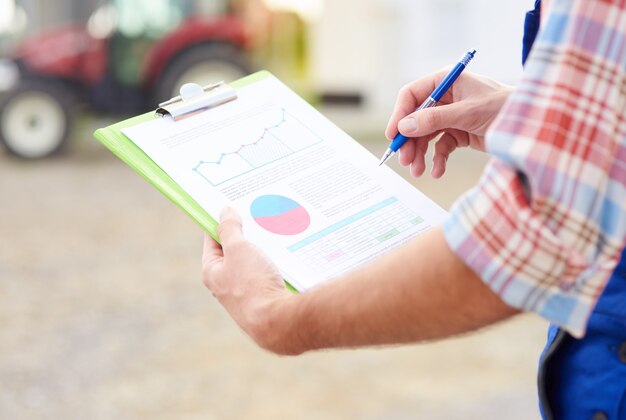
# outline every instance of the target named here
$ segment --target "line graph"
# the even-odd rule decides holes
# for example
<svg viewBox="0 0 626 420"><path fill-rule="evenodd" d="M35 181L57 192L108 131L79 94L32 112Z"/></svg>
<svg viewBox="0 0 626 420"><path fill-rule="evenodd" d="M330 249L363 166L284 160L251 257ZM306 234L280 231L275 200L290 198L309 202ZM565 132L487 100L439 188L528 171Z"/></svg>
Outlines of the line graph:
<svg viewBox="0 0 626 420"><path fill-rule="evenodd" d="M210 150L203 150L207 158L196 163L192 170L212 185L216 186L284 158L313 145L320 143L322 139L314 132L285 109L277 106L266 106L263 110L251 116L245 117L211 135L218 143L214 142L210 143Z"/></svg>

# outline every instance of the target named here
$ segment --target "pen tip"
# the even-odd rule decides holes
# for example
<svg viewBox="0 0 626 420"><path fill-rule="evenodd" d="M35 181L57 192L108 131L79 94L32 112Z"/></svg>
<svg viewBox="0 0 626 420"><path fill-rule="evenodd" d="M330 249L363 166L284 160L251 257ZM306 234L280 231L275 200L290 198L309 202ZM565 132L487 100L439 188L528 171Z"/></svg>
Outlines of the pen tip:
<svg viewBox="0 0 626 420"><path fill-rule="evenodd" d="M388 149L383 156L380 161L378 166L382 166L391 155L392 155L393 151L390 149Z"/></svg>

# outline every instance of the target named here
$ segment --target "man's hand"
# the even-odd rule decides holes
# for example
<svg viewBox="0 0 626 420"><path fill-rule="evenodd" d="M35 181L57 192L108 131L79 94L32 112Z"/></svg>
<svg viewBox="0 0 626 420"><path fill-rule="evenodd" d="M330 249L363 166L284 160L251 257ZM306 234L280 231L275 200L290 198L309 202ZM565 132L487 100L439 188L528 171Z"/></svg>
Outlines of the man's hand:
<svg viewBox="0 0 626 420"><path fill-rule="evenodd" d="M203 282L243 330L249 335L262 347L280 353L285 351L279 348L284 331L279 312L283 305L292 295L286 288L278 270L263 252L243 237L241 220L234 210L227 207L222 213L218 230L221 246L206 233L205 237L203 259Z"/></svg>
<svg viewBox="0 0 626 420"><path fill-rule="evenodd" d="M399 163L404 166L411 166L410 171L412 176L417 177L421 176L425 169L425 155L430 141L442 134L435 146L431 175L435 178L441 177L445 171L446 162L450 154L458 147L471 147L485 152L484 137L487 129L498 113L512 89L491 79L465 71L441 99L438 106L414 112L415 108L422 103L447 74L447 69L417 80L403 87L399 94L385 133L390 140L399 132L410 138L400 150Z"/></svg>

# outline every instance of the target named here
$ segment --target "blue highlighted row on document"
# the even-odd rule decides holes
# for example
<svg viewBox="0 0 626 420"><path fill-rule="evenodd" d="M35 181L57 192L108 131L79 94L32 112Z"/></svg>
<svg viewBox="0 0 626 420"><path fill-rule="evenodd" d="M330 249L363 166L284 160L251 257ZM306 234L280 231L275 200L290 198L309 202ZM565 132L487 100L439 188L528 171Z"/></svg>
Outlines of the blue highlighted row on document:
<svg viewBox="0 0 626 420"><path fill-rule="evenodd" d="M340 271L344 272L355 267L390 248L390 243L393 238L393 247L415 236L429 227L422 217L406 206L395 197L390 197L382 201L331 225L326 228L291 245L287 249L298 257L305 264L317 268L331 265L335 267L345 264Z"/></svg>

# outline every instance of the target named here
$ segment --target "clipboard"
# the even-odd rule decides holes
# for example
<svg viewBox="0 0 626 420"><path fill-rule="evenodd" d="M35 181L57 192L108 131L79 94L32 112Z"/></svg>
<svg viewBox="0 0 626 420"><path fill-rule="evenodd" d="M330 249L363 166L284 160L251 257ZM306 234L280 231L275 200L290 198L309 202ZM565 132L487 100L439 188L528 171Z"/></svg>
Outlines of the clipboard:
<svg viewBox="0 0 626 420"><path fill-rule="evenodd" d="M184 94L163 103L154 111L139 115L95 131L94 137L121 160L138 173L163 194L217 241L220 241L217 232L218 222L213 218L177 183L139 147L124 134L122 130L167 114L171 115L176 119L182 118L193 115L194 113L208 110L223 103L227 100L235 100L229 96L225 97L221 95L213 96L211 86L203 88L198 85L194 85L195 91L199 89L203 90L204 94L194 97L190 100L183 99ZM268 71L260 71L226 85L235 90L271 76Z"/></svg>
<svg viewBox="0 0 626 420"><path fill-rule="evenodd" d="M446 212L388 167L378 165L378 159L269 72L261 71L225 85L221 83L202 88L196 85L185 86L180 95L160 105L156 112L149 112L97 130L94 135L103 145L155 187L218 242L217 221L211 215L227 204L233 205L242 215L244 234L252 243L262 247L279 268L291 291L303 291L358 267L441 222ZM245 161L253 168L244 170L232 163Z"/></svg>

